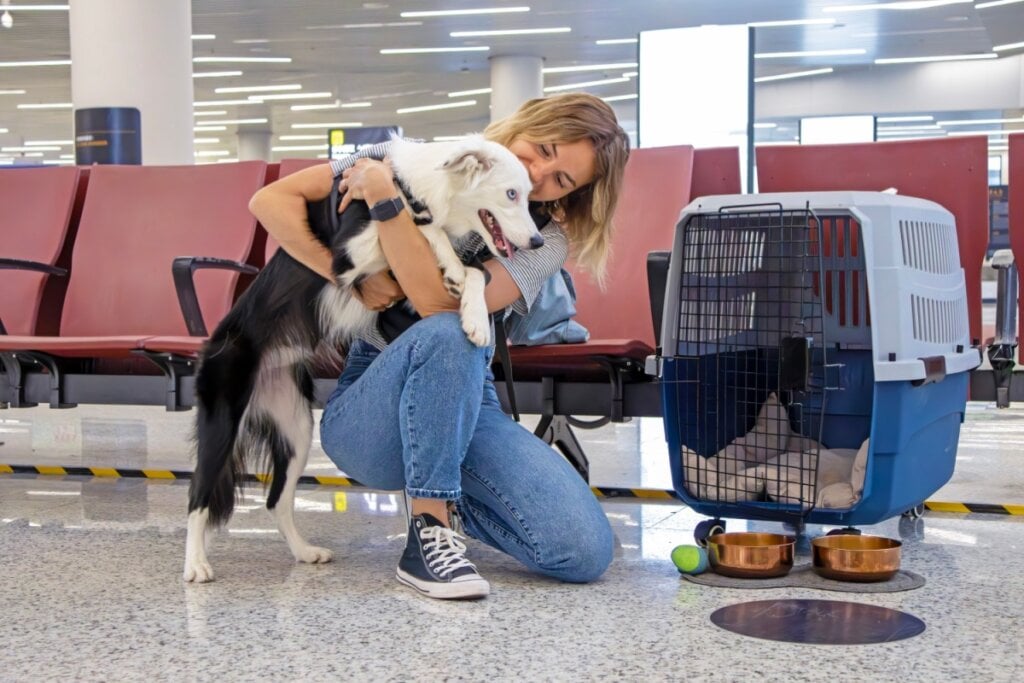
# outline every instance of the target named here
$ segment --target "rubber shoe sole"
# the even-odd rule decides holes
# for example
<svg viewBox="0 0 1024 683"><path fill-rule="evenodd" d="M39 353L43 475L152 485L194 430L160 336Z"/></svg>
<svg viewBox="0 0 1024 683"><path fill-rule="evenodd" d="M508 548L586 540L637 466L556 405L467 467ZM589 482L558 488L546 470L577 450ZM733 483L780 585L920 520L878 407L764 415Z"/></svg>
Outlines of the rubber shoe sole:
<svg viewBox="0 0 1024 683"><path fill-rule="evenodd" d="M412 588L423 595L436 599L479 599L489 595L489 583L484 579L479 577L466 579L461 581L443 582L423 581L399 568L396 573L396 577L400 583Z"/></svg>

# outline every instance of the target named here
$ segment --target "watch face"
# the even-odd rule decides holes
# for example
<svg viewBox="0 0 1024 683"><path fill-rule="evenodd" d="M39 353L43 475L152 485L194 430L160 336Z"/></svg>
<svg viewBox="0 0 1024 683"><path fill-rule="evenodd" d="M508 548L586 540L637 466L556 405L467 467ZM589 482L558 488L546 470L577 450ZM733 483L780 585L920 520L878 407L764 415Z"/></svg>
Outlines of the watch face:
<svg viewBox="0 0 1024 683"><path fill-rule="evenodd" d="M379 221L388 220L398 215L403 207L401 200L397 198L392 198L387 200L383 200L375 204L370 210L371 218Z"/></svg>

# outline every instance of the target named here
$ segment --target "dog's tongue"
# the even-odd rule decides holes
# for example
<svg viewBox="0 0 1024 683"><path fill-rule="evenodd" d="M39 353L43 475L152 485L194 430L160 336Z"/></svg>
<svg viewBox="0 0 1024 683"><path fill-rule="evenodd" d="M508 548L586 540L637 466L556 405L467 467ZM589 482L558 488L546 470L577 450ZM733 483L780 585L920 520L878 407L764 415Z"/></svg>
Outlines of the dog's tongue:
<svg viewBox="0 0 1024 683"><path fill-rule="evenodd" d="M511 257L514 252L514 250L510 248L509 244L502 233L498 232L497 234L493 235L496 248L507 257Z"/></svg>

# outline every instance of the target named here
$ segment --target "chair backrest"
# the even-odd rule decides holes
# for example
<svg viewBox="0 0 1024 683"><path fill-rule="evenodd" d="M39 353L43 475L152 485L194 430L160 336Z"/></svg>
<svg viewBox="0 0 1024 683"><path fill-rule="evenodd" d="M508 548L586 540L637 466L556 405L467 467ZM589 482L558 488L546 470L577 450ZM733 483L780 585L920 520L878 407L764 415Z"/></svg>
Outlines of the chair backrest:
<svg viewBox="0 0 1024 683"><path fill-rule="evenodd" d="M278 174L275 179L284 177L300 170L329 162L322 159L294 158L284 159L279 163ZM268 262L280 245L268 234L266 238L265 259Z"/></svg>
<svg viewBox="0 0 1024 683"><path fill-rule="evenodd" d="M690 198L694 152L691 146L666 147L637 149L631 152L614 217L615 227L604 292L593 278L574 264L569 264L577 294L577 320L590 330L591 339L631 339L643 341L654 348L653 324L650 311L646 270L647 254L652 250L671 250L676 223Z"/></svg>
<svg viewBox="0 0 1024 683"><path fill-rule="evenodd" d="M704 196L722 194L738 194L742 192L739 148L735 147L698 148L694 152L694 157L691 190L691 200Z"/></svg>
<svg viewBox="0 0 1024 683"><path fill-rule="evenodd" d="M987 249L989 230L988 216L989 212L987 174L987 138L971 136L958 138L831 145L761 147L756 150L758 184L759 192L789 192L845 190L879 191L894 187L902 195L926 199L938 203L955 216L960 258L965 274L971 337L980 341L982 337L981 302L981 270Z"/></svg>
<svg viewBox="0 0 1024 683"><path fill-rule="evenodd" d="M0 257L34 261L48 265L57 265L66 241L73 236L72 216L82 171L73 167L49 167L45 168L12 168L0 170ZM44 296L48 275L36 272L0 269L0 317L8 333L13 335L54 334L57 328L40 329Z"/></svg>
<svg viewBox="0 0 1024 683"><path fill-rule="evenodd" d="M249 162L187 166L99 166L93 167L72 260L72 270L61 325L62 336L159 335L187 335L174 287L171 269L173 258L181 256L203 256L245 261L252 247L256 221L248 210L248 200L265 182L266 162ZM203 270L196 273L197 292L206 324L211 331L231 307L239 274L221 270Z"/></svg>
<svg viewBox="0 0 1024 683"><path fill-rule="evenodd" d="M1009 135L1009 204L1010 242L1015 258L1015 262L1019 273L1024 273L1024 134ZM1018 317L1019 330L1018 335L1018 348L1020 361L1024 363L1024 344L1019 340L1024 340L1024 295L1018 299L1019 306Z"/></svg>

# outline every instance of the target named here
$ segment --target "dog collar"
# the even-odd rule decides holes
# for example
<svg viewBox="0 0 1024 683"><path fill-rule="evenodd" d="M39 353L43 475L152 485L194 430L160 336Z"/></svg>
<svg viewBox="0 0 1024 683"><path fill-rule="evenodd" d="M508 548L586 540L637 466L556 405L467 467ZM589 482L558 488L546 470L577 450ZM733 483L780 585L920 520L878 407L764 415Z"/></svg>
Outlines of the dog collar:
<svg viewBox="0 0 1024 683"><path fill-rule="evenodd" d="M428 207L420 200L413 195L404 181L396 176L394 180L405 197L416 225L425 225L432 223L432 216Z"/></svg>

